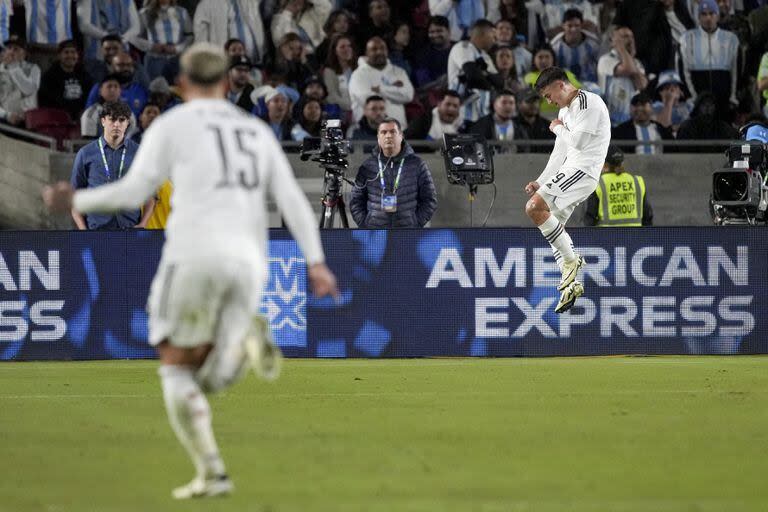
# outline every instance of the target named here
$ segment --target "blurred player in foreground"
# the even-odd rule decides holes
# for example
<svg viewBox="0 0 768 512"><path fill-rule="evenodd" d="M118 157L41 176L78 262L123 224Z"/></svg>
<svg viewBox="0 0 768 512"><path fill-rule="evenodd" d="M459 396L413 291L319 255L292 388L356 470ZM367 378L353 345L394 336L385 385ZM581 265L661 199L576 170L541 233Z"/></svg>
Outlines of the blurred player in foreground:
<svg viewBox="0 0 768 512"><path fill-rule="evenodd" d="M526 184L525 191L531 197L526 205L526 213L536 225L552 248L555 259L562 273L562 278L558 288L561 295L555 310L558 314L567 311L584 292L583 285L576 280L578 271L584 264L584 259L574 251L573 243L564 226L576 207L594 192L598 184L610 141L611 127L608 110L603 101L598 95L575 88L569 81L565 72L561 68L552 67L542 72L536 83L536 90L547 100L560 108L557 119L552 121L549 128L556 136L555 145L545 168L537 180Z"/></svg>
<svg viewBox="0 0 768 512"><path fill-rule="evenodd" d="M210 408L204 393L218 392L237 381L250 366L267 381L278 377L281 359L279 348L273 344L265 320L258 314L262 289L268 273L266 191L271 192L306 259L310 284L316 296L338 295L335 277L326 266L315 218L270 127L224 99L228 62L222 50L205 42L192 46L181 58L181 84L186 102L157 119L146 132L129 174L115 183L75 193L67 182L43 189L44 200L51 210L66 211L71 207L83 213L115 211L140 206L168 178L174 183L173 209L168 220L162 258L148 298L150 343L156 347L162 365L159 370L167 413L174 432L191 457L197 474L190 483L174 490L172 494L177 499L228 494L233 490L213 434Z"/></svg>

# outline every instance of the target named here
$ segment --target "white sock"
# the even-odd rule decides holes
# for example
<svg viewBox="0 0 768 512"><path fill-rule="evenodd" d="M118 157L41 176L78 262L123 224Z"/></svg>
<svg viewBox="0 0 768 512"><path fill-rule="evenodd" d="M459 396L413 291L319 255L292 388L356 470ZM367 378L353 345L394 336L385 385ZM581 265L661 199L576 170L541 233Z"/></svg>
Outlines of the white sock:
<svg viewBox="0 0 768 512"><path fill-rule="evenodd" d="M186 366L162 365L158 371L161 377L162 386L165 403L170 423L177 437L189 454L196 469L198 476L207 477L224 475L226 471L214 437L211 421L211 411L207 400L195 379L193 369Z"/></svg>
<svg viewBox="0 0 768 512"><path fill-rule="evenodd" d="M551 214L548 219L538 227L545 238L551 245L558 266L562 269L563 263L570 263L576 259L576 255L573 249L573 243L564 226Z"/></svg>

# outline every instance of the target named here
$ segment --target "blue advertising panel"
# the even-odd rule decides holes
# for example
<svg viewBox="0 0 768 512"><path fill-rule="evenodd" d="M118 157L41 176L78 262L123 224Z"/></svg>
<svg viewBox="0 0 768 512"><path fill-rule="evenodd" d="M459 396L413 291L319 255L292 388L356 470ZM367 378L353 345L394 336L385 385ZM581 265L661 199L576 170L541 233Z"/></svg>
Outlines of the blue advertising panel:
<svg viewBox="0 0 768 512"><path fill-rule="evenodd" d="M550 250L536 229L396 230L392 231L334 230L322 232L328 262L340 279L341 299L315 299L308 293L305 263L296 244L285 231L273 230L270 243L270 280L263 293L262 311L267 315L278 343L290 357L542 356L546 355L649 354L727 354L768 352L765 336L768 308L768 238L763 228L706 228L572 229L572 238L588 262L582 278L587 292L572 310L562 316L554 313L559 275ZM0 232L0 360L147 358L155 355L147 343L146 296L160 257L163 233L147 231L115 232Z"/></svg>

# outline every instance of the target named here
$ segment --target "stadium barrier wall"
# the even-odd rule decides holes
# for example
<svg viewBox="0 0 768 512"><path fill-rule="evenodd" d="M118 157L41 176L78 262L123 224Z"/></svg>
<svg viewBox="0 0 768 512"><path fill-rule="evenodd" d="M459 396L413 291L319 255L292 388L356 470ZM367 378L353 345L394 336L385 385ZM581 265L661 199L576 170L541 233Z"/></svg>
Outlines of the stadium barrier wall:
<svg viewBox="0 0 768 512"><path fill-rule="evenodd" d="M584 228L571 230L574 241L588 262L584 276L586 294L568 314L554 315L559 276L549 248L536 229L329 230L322 233L329 263L340 279L341 301L308 297L305 264L297 245L284 230L272 230L270 245L270 279L262 301L278 343L290 357L546 356L554 355L767 353L768 283L768 231L764 228L732 227L728 228ZM154 352L147 344L147 318L144 308L149 287L160 258L163 233L135 230L118 232L0 232L0 360L151 358Z"/></svg>

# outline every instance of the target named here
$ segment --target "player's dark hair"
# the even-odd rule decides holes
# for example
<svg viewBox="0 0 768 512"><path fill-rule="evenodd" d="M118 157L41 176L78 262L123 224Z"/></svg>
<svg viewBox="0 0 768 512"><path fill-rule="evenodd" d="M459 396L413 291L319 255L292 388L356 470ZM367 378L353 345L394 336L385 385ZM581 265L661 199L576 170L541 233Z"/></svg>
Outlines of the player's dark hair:
<svg viewBox="0 0 768 512"><path fill-rule="evenodd" d="M554 66L549 68L548 68L541 72L535 84L535 89L539 92L556 81L562 81L569 83L568 77L566 73L563 69Z"/></svg>
<svg viewBox="0 0 768 512"><path fill-rule="evenodd" d="M126 102L122 101L117 101L113 102L108 102L103 105L102 111L99 118L111 117L115 119L122 117L129 119L131 118L131 112L130 108Z"/></svg>

